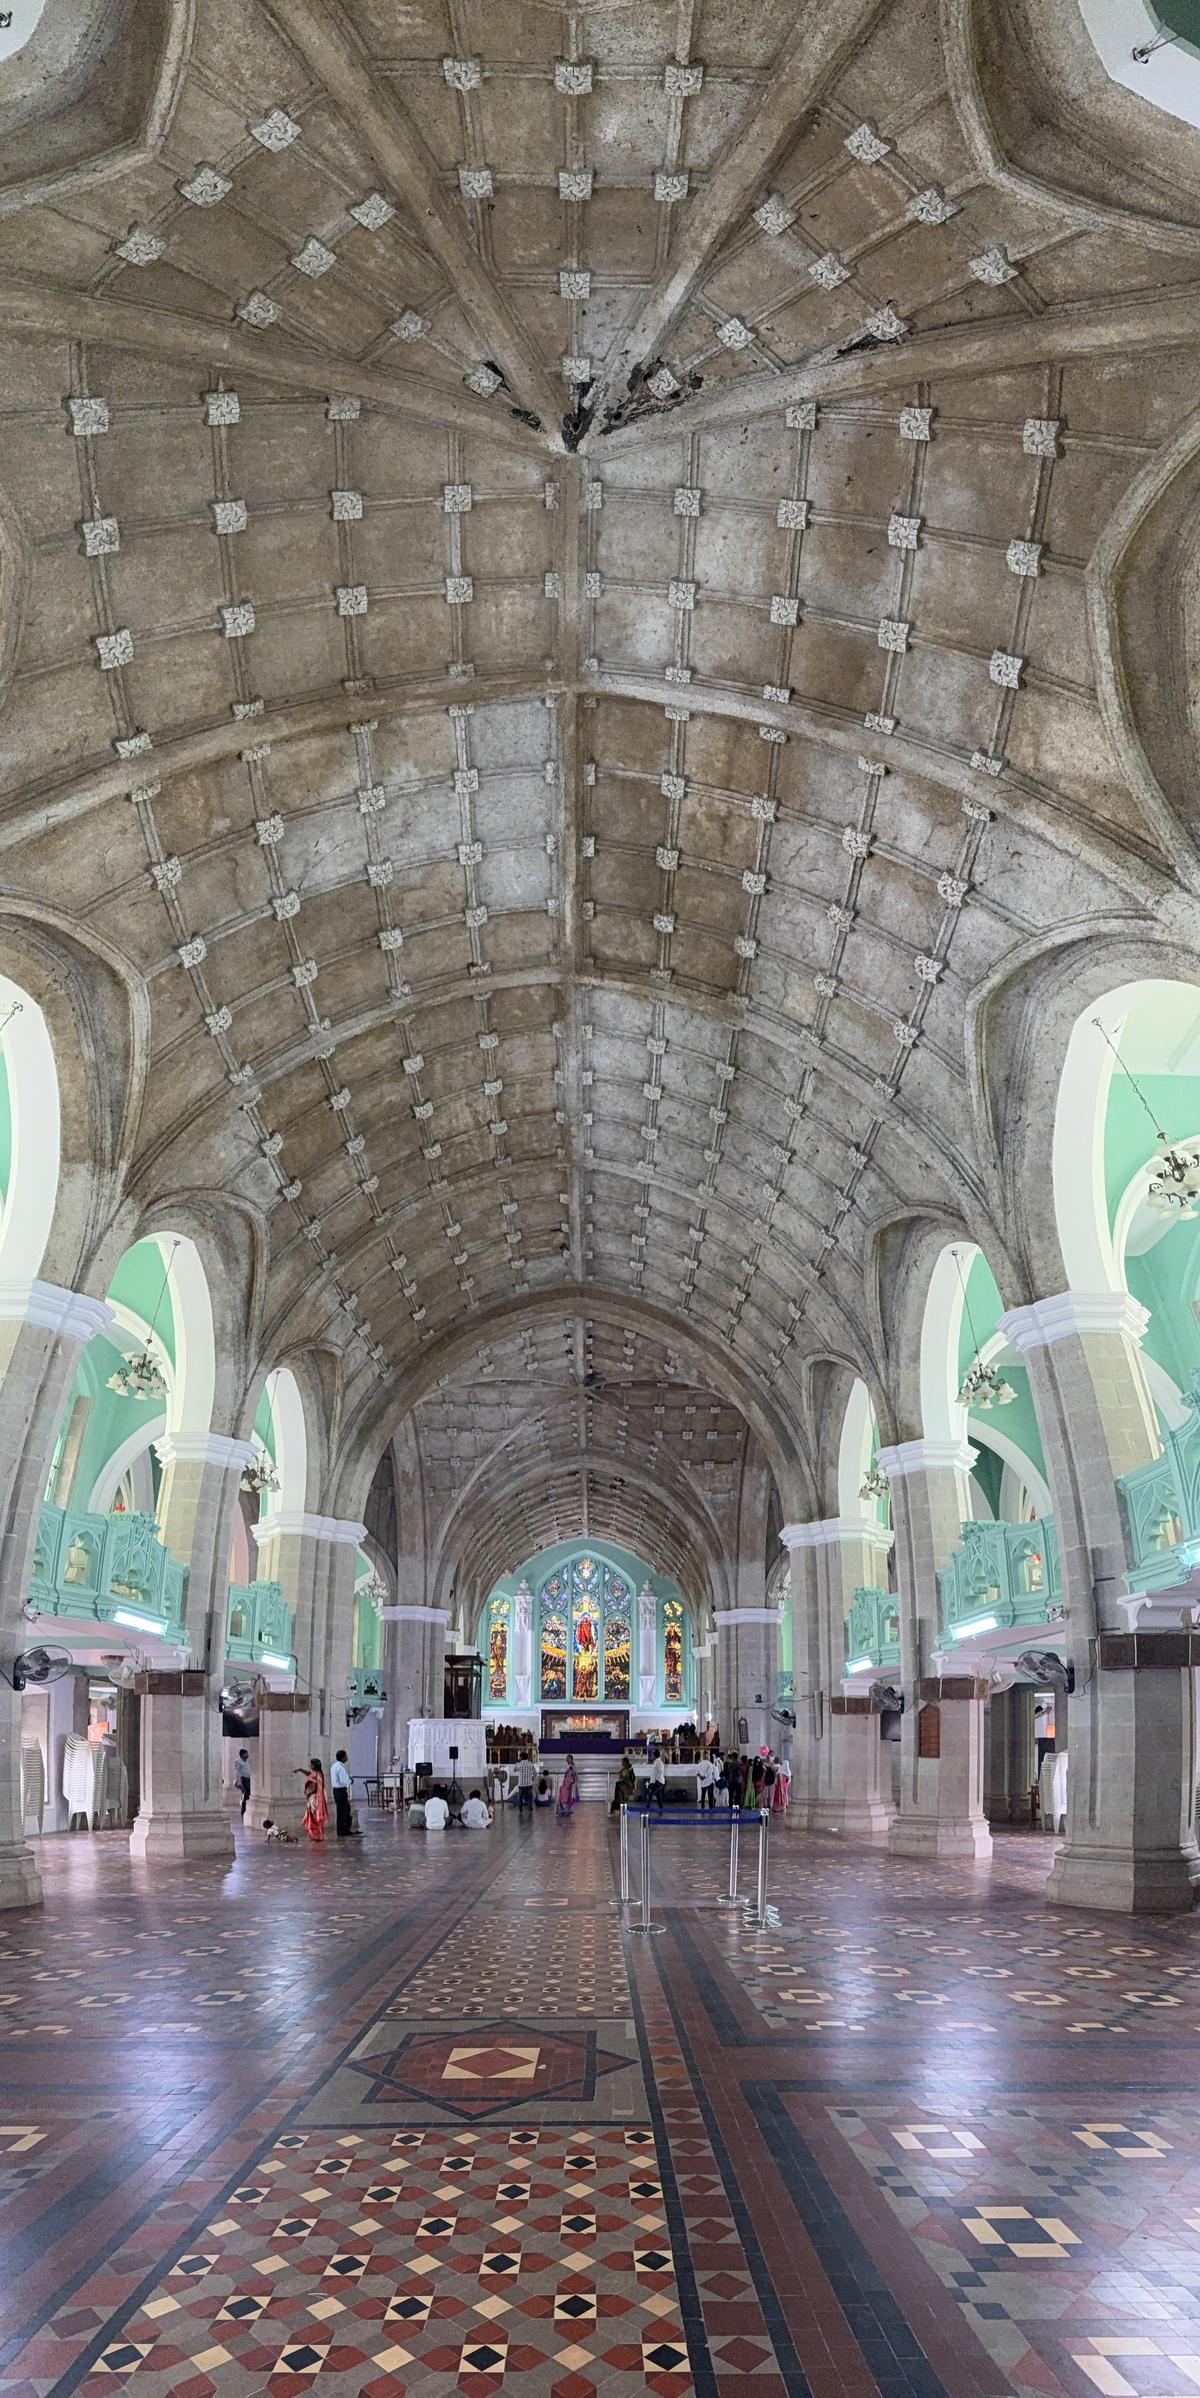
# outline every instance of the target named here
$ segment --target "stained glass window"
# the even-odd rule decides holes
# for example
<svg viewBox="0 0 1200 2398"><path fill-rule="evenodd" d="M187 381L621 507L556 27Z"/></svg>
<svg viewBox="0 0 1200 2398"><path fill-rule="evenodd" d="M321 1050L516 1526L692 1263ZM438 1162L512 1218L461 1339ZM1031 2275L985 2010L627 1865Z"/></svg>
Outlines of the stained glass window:
<svg viewBox="0 0 1200 2398"><path fill-rule="evenodd" d="M544 1611L541 1630L540 1683L542 1700L564 1700L568 1697L567 1680L567 1626L565 1616L560 1609L552 1607Z"/></svg>
<svg viewBox="0 0 1200 2398"><path fill-rule="evenodd" d="M488 1650L488 1679L489 1699L503 1703L507 1698L509 1637L507 1600L492 1600Z"/></svg>
<svg viewBox="0 0 1200 2398"><path fill-rule="evenodd" d="M596 1612L589 1599L582 1595L576 1597L573 1613L573 1677L572 1696L577 1701L595 1701L599 1696L599 1644Z"/></svg>
<svg viewBox="0 0 1200 2398"><path fill-rule="evenodd" d="M630 1693L630 1664L631 1658L629 1621L618 1613L606 1614L604 1633L604 1696L610 1700L628 1700Z"/></svg>
<svg viewBox="0 0 1200 2398"><path fill-rule="evenodd" d="M683 1642L682 1609L678 1601L664 1601L664 1700L666 1704L681 1704L683 1699Z"/></svg>

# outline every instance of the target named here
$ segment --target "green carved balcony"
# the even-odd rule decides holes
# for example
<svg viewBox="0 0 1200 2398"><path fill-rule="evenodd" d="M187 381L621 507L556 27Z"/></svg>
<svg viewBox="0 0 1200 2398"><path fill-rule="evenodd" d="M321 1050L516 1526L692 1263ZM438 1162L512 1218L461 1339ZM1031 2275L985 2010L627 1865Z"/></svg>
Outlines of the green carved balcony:
<svg viewBox="0 0 1200 2398"><path fill-rule="evenodd" d="M961 1543L938 1576L942 1635L952 1640L958 1632L1017 1629L1046 1623L1048 1609L1060 1602L1061 1582L1055 1519L1047 1516L1022 1525L990 1520L963 1523Z"/></svg>
<svg viewBox="0 0 1200 2398"><path fill-rule="evenodd" d="M119 1623L123 1629L147 1631L181 1646L184 1642L183 1605L186 1568L171 1556L160 1539L155 1515L143 1511L103 1515L42 1503L29 1597L39 1615Z"/></svg>
<svg viewBox="0 0 1200 2398"><path fill-rule="evenodd" d="M794 1675L791 1669L781 1668L777 1670L776 1683L776 1704L780 1706L790 1706L794 1698Z"/></svg>
<svg viewBox="0 0 1200 2398"><path fill-rule="evenodd" d="M368 1708L381 1705L386 1698L386 1683L382 1668L357 1665L351 1668L349 1686L349 1705L353 1708Z"/></svg>
<svg viewBox="0 0 1200 2398"><path fill-rule="evenodd" d="M895 1594L876 1587L863 1587L854 1591L846 1629L846 1664L865 1673L868 1665L878 1670L898 1668L900 1659L899 1604Z"/></svg>
<svg viewBox="0 0 1200 2398"><path fill-rule="evenodd" d="M1162 1430L1162 1454L1120 1479L1117 1486L1124 1500L1133 1564L1125 1576L1131 1593L1148 1594L1177 1587L1190 1588L1190 1578L1200 1558L1200 1373L1195 1372L1186 1397L1187 1414L1181 1427Z"/></svg>
<svg viewBox="0 0 1200 2398"><path fill-rule="evenodd" d="M226 1619L226 1661L251 1665L265 1664L290 1669L294 1666L294 1614L283 1598L281 1585L276 1581L258 1581L245 1585L229 1584Z"/></svg>

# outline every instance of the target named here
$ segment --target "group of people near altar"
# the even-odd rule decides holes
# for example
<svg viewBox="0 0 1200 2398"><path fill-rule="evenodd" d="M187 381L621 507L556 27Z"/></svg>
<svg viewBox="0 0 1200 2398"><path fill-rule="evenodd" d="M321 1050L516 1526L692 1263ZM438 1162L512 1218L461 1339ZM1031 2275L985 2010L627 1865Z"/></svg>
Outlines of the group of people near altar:
<svg viewBox="0 0 1200 2398"><path fill-rule="evenodd" d="M702 1809L715 1809L719 1802L734 1808L783 1813L790 1800L790 1766L783 1757L764 1746L753 1754L731 1748L723 1754L718 1745L709 1748L696 1767L697 1801ZM631 1753L627 1750L618 1773L610 1812L617 1814L622 1806L638 1803L638 1779ZM645 1794L646 1805L663 1806L666 1790L666 1770L660 1753L651 1759Z"/></svg>

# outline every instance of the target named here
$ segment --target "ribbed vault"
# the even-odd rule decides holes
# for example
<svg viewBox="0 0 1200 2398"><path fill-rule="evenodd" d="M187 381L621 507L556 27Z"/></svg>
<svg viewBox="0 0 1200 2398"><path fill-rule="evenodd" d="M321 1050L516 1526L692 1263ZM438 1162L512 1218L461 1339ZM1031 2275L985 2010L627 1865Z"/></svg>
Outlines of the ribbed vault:
<svg viewBox="0 0 1200 2398"><path fill-rule="evenodd" d="M523 1484L496 1540L530 1549L583 1521L660 1555L621 1480L642 1456L680 1504L736 1463L747 1420L635 1342L633 1393L585 1389L586 1304L549 1326L537 1303L558 1290L617 1292L725 1358L802 1457L812 1355L869 1363L878 1340L875 1233L922 1209L985 1226L996 1173L979 1099L981 997L1059 943L1152 924L1196 874L1185 809L1135 756L1091 637L1107 606L1096 545L1156 449L1190 419L1198 329L1190 245L1131 203L1104 213L986 155L987 85L1001 74L965 10L905 0L615 1L419 0L399 11L262 0L191 12L163 3L139 107L105 150L102 94L70 79L75 177L53 109L6 64L4 99L23 124L22 182L0 197L3 453L0 463L0 839L10 908L82 940L132 991L148 1068L127 1169L140 1204L199 1190L248 1216L259 1251L252 1337L265 1360L323 1352L352 1447L412 1400L435 1489L493 1451ZM441 1353L503 1315L494 1361L427 1395ZM527 1372L507 1311L525 1306L553 1405L500 1400Z"/></svg>

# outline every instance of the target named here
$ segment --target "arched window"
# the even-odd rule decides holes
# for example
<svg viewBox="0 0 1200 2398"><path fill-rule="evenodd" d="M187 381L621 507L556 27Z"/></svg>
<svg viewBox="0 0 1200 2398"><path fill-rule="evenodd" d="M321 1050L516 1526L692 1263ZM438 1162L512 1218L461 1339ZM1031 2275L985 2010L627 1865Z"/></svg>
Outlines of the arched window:
<svg viewBox="0 0 1200 2398"><path fill-rule="evenodd" d="M487 1661L489 1699L500 1704L506 1701L508 1689L509 1616L509 1601L505 1598L493 1598L490 1604Z"/></svg>
<svg viewBox="0 0 1200 2398"><path fill-rule="evenodd" d="M648 1578L639 1602L637 1582L593 1548L581 1548L536 1580L536 1560L521 1603L528 1612L523 1617L511 1592L503 1586L492 1592L478 1619L477 1641L486 1671L485 1706L498 1709L511 1704L642 1705L684 1708L691 1703L692 1622L680 1597L669 1589L655 1598ZM643 1696L652 1658L654 1671L654 1699ZM532 1648L525 1648L523 1628L532 1618Z"/></svg>

